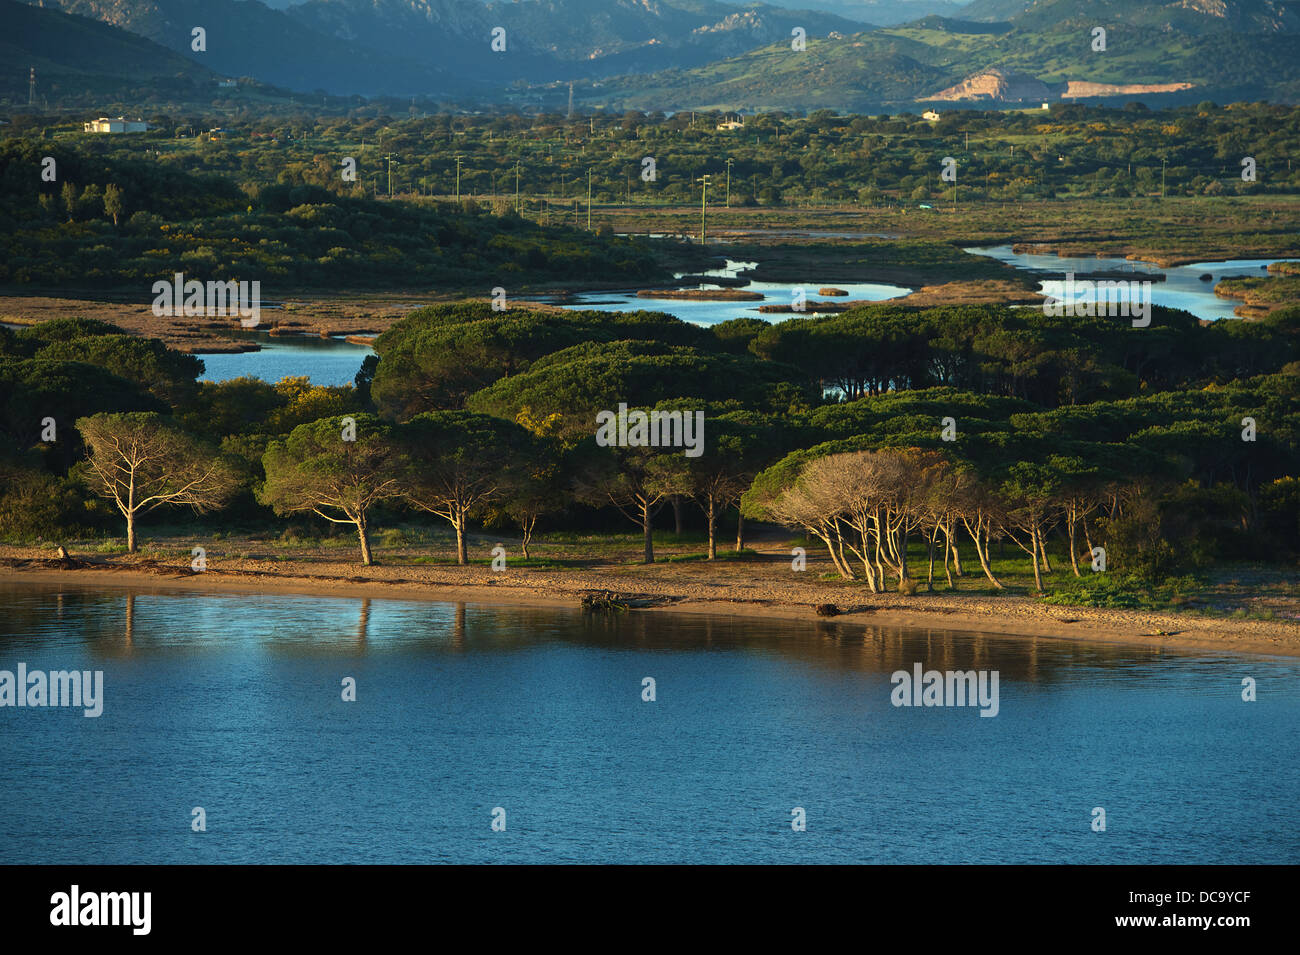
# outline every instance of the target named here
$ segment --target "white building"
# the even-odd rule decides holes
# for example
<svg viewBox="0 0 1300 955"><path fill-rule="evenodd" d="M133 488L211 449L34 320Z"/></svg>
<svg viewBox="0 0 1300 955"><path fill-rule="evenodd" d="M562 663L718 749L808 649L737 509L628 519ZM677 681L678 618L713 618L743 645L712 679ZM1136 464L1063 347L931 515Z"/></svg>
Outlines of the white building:
<svg viewBox="0 0 1300 955"><path fill-rule="evenodd" d="M940 114L934 110L927 110L922 114L922 118L928 121L935 122L940 119Z"/></svg>
<svg viewBox="0 0 1300 955"><path fill-rule="evenodd" d="M114 118L101 117L94 121L84 123L84 131L88 133L126 133L145 132L149 128L147 123L140 121L129 121L122 117Z"/></svg>

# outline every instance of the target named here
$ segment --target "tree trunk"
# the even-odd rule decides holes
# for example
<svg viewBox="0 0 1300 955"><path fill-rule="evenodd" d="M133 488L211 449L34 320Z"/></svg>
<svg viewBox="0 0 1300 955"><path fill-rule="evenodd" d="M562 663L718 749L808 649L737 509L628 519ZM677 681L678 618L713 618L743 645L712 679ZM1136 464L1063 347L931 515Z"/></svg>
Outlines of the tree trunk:
<svg viewBox="0 0 1300 955"><path fill-rule="evenodd" d="M900 588L905 580L909 578L908 556L907 552L908 548L909 532L905 529L901 538L898 555L899 577Z"/></svg>
<svg viewBox="0 0 1300 955"><path fill-rule="evenodd" d="M833 540L828 530L825 534L817 533L826 545L832 562L843 579L848 580L857 579L843 555L843 547L838 522L834 527L835 538ZM837 541L840 545L837 553L836 545Z"/></svg>
<svg viewBox="0 0 1300 955"><path fill-rule="evenodd" d="M521 547L523 559L529 560L529 546L537 518L536 514L533 514L521 521L521 528L522 534Z"/></svg>
<svg viewBox="0 0 1300 955"><path fill-rule="evenodd" d="M368 531L366 519L364 513L356 518L355 522L357 526L363 566L372 566L372 558L368 536Z"/></svg>
<svg viewBox="0 0 1300 955"><path fill-rule="evenodd" d="M1045 535L1040 531L1038 534L1038 546L1042 559L1043 571L1049 574L1054 573L1045 546Z"/></svg>
<svg viewBox="0 0 1300 955"><path fill-rule="evenodd" d="M978 522L973 529L967 522L966 527L972 537L977 553L981 568L987 579L999 590L1005 589L991 571L990 560L990 546L987 532L982 522Z"/></svg>
<svg viewBox="0 0 1300 955"><path fill-rule="evenodd" d="M1031 532L1030 546L1036 589L1039 593L1043 591L1042 579L1040 565L1038 559L1037 549L1039 545L1038 530L1036 526Z"/></svg>
<svg viewBox="0 0 1300 955"><path fill-rule="evenodd" d="M1069 543L1070 559L1073 572L1076 577L1081 577L1078 565L1077 557L1076 526L1077 518L1072 511L1067 518L1069 535Z"/></svg>
<svg viewBox="0 0 1300 955"><path fill-rule="evenodd" d="M135 527L135 514L133 512L126 514L127 526L127 552L133 554L137 552L137 545Z"/></svg>
<svg viewBox="0 0 1300 955"><path fill-rule="evenodd" d="M936 524L927 540L928 558L927 591L933 592L933 584L935 561L937 538L939 534L939 525Z"/></svg>
<svg viewBox="0 0 1300 955"><path fill-rule="evenodd" d="M670 498L674 516L674 520L675 534L679 536L683 533L683 510L680 495L674 495Z"/></svg>
<svg viewBox="0 0 1300 955"><path fill-rule="evenodd" d="M707 559L712 560L716 559L716 523L715 500L711 494L707 500L707 509L706 513L708 540L708 548Z"/></svg>
<svg viewBox="0 0 1300 955"><path fill-rule="evenodd" d="M465 518L462 514L453 524L456 534L457 558L457 563L462 566L467 564L467 547L465 537Z"/></svg>
<svg viewBox="0 0 1300 955"><path fill-rule="evenodd" d="M953 548L949 537L945 536L944 551L944 568L945 576L949 589L954 589L953 579L950 564L950 559Z"/></svg>
<svg viewBox="0 0 1300 955"><path fill-rule="evenodd" d="M738 513L738 518L736 542L735 550L738 552L742 550L744 546L744 520L743 513Z"/></svg>
<svg viewBox="0 0 1300 955"><path fill-rule="evenodd" d="M959 578L963 576L964 572L961 561L959 549L952 531L953 519L950 517L947 529L946 535L951 544L953 563L953 568L955 575Z"/></svg>
<svg viewBox="0 0 1300 955"><path fill-rule="evenodd" d="M652 534L652 523L650 510L648 504L644 504L640 507L642 519L642 525L644 537L644 557L643 561L646 565L654 563L654 558Z"/></svg>

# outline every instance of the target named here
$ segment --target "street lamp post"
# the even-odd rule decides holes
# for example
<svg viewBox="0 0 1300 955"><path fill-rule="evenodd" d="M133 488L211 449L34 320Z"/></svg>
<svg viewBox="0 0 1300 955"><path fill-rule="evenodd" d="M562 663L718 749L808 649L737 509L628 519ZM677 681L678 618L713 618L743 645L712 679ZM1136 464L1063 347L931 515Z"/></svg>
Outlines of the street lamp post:
<svg viewBox="0 0 1300 955"><path fill-rule="evenodd" d="M726 207L730 208L730 174L732 165L734 162L734 158L727 158L726 163Z"/></svg>

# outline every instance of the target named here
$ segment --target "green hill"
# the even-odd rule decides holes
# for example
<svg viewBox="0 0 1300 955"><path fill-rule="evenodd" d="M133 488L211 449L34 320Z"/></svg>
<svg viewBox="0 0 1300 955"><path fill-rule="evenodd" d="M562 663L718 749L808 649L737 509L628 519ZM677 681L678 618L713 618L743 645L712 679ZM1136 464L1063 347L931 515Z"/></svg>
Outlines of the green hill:
<svg viewBox="0 0 1300 955"><path fill-rule="evenodd" d="M27 103L30 68L37 70L37 106L47 97L62 104L70 99L107 102L121 99L128 91L146 83L156 90L190 91L213 90L218 78L213 72L149 40L98 21L9 0L0 0L0 20L6 27L0 34L0 102L16 105Z"/></svg>

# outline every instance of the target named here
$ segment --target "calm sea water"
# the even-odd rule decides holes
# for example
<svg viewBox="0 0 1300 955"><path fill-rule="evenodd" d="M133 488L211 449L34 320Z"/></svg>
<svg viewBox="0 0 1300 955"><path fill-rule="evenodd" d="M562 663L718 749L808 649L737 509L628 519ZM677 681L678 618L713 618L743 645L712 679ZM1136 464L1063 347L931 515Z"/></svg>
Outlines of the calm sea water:
<svg viewBox="0 0 1300 955"><path fill-rule="evenodd" d="M104 713L94 720L74 709L0 709L0 863L371 862L855 862L1300 863L1294 798L1299 790L1300 668L1296 661L1169 654L1145 649L919 630L878 629L825 621L790 622L660 614L591 619L578 613L392 600L119 591L0 585L0 669L99 669L105 673ZM928 668L999 670L1000 715L983 719L974 708L894 708L889 673L917 662ZM1241 679L1258 680L1258 702L1241 701ZM207 832L191 832L191 810L206 809ZM1107 832L1090 830L1093 807L1107 812ZM807 810L807 832L791 830L794 807ZM341 700L343 678L356 679L357 702ZM656 702L641 700L644 677L656 679ZM506 810L506 831L490 829L496 807Z"/></svg>

